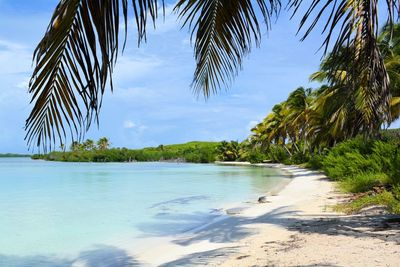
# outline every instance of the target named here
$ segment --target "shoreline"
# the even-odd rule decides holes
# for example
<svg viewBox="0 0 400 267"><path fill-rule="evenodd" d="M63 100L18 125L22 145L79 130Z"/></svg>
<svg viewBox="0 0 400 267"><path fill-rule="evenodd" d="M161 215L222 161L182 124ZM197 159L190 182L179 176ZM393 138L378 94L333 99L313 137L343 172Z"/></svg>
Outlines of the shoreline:
<svg viewBox="0 0 400 267"><path fill-rule="evenodd" d="M265 163L261 164L240 163L228 162L221 165L252 166L261 167L278 168L293 175L292 179L277 195L267 196L268 202L261 204L252 204L249 208L241 210L239 214L229 215L207 224L185 234L166 238L156 238L150 239L140 248L130 249L134 256L143 266L289 266L372 266L400 266L400 229L375 229L379 224L386 223L387 215L372 217L368 214L360 215L344 215L331 211L330 206L335 205L343 199L343 195L336 192L334 182L328 180L322 172L308 170L295 166Z"/></svg>
<svg viewBox="0 0 400 267"><path fill-rule="evenodd" d="M203 240L199 242L189 242L192 244L183 246L175 245L186 240L196 238L201 233L217 227L228 222L234 217L244 214L256 208L258 211L258 205L269 204L267 203L258 203L257 198L261 196L273 197L277 197L284 188L292 182L293 177L292 173L282 168L281 164L271 164L267 163L253 164L246 162L217 162L207 164L216 165L238 167L251 167L276 168L278 172L288 176L285 180L289 180L282 183L261 194L254 195L255 199L248 199L238 200L234 202L224 203L220 208L222 213L210 221L180 233L165 237L155 237L139 238L139 242L132 246L132 242L117 244L127 251L134 259L139 261L141 266L175 266L174 261L194 253L205 253L211 249L220 249L225 247L225 244L211 242L207 240ZM157 258L154 257L154 250L157 250ZM231 214L227 212L231 210L235 211ZM187 162L185 164L199 164Z"/></svg>
<svg viewBox="0 0 400 267"><path fill-rule="evenodd" d="M268 202L263 204L254 202L246 204L246 207L237 214L232 215L224 214L214 219L210 222L183 233L168 237L153 237L147 238L143 241L141 246L127 247L124 249L131 250L133 257L145 266L156 266L193 265L203 265L206 263L212 266L219 266L222 262L211 259L209 253L224 250L220 255L224 260L228 260L227 255L241 252L236 249L242 241L236 237L223 238L223 240L216 240L220 238L207 233L219 230L222 226L227 235L231 235L229 232L229 228L237 227L237 218L251 218L256 219L270 212L272 207L284 206L283 201L286 197L282 195L298 177L295 175L307 170L292 166L287 166L282 164L266 163L252 164L248 162L216 162L213 164L227 166L275 168L290 176L291 181L283 186L278 192L267 196ZM200 259L204 259L208 258L207 262L202 261L198 263L191 262L190 264L183 262L192 257L196 257ZM241 202L236 202L224 207L224 210L240 208L238 204L244 204ZM258 234L256 228L254 233L247 232L250 236ZM293 197L289 197L289 202L293 201ZM157 251L157 257L154 257L154 251Z"/></svg>

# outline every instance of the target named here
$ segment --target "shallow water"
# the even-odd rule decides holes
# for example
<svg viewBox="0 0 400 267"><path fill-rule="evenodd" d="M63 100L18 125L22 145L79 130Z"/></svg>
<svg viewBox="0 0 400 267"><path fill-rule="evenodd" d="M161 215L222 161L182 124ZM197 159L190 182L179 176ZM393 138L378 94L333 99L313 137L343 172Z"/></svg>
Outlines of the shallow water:
<svg viewBox="0 0 400 267"><path fill-rule="evenodd" d="M209 164L141 163L70 163L35 161L24 158L0 159L0 266L70 266L74 259L84 258L94 266L114 257L119 260L103 266L123 266L134 265L130 258L124 259L124 252L112 245L118 240L137 242L143 237L156 236L167 236L184 232L204 224L223 213L221 208L229 203L255 200L257 196L287 183L287 179L274 169L264 168L220 166Z"/></svg>

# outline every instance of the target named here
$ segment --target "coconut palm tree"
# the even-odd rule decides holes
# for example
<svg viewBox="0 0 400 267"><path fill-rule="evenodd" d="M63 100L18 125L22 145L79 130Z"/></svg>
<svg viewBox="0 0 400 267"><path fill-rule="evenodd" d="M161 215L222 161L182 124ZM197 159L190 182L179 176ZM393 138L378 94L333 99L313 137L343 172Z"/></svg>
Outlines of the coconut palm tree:
<svg viewBox="0 0 400 267"><path fill-rule="evenodd" d="M312 112L311 107L313 101L312 90L311 88L306 89L302 87L299 87L291 93L286 101L285 123L287 124L288 134L293 144L294 148L298 150L298 148L296 144L297 140L302 140L304 144L304 152L308 147L309 143L308 136L311 112Z"/></svg>
<svg viewBox="0 0 400 267"><path fill-rule="evenodd" d="M96 146L94 141L91 139L86 139L84 143L82 144L84 149L87 150L94 150Z"/></svg>
<svg viewBox="0 0 400 267"><path fill-rule="evenodd" d="M82 144L78 143L80 142L75 141L74 140L70 146L70 150L73 151L78 151L83 150L83 148Z"/></svg>
<svg viewBox="0 0 400 267"><path fill-rule="evenodd" d="M384 97L388 97L390 113L387 111L386 103L375 100L383 98L381 92L374 90L369 90L368 71L361 72L357 84L351 79L351 66L340 68L336 66L336 70L333 74L329 71L332 67L336 63L332 56L328 56L321 65L320 71L319 71L310 76L312 81L327 82L330 86L325 86L323 90L320 90L319 95L314 104L314 109L319 114L323 114L325 119L321 122L326 126L320 125L320 129L325 127L325 132L328 127L331 134L335 140L339 140L352 137L362 132L367 135L376 134L384 123L390 124L392 121L400 116L400 88L400 77L399 73L400 69L400 27L396 24L393 32L390 32L386 25L382 30L378 38L378 45L383 57L384 64L391 82L389 88L389 95Z"/></svg>
<svg viewBox="0 0 400 267"><path fill-rule="evenodd" d="M384 27L378 39L379 46L384 58L385 63L391 83L390 84L390 90L392 98L391 101L391 122L392 122L400 117L400 24L395 24L392 32L388 26Z"/></svg>
<svg viewBox="0 0 400 267"><path fill-rule="evenodd" d="M105 137L101 138L97 141L97 143L98 149L103 150L105 150L109 148L110 144L109 139Z"/></svg>
<svg viewBox="0 0 400 267"><path fill-rule="evenodd" d="M270 144L275 144L284 146L288 137L288 126L285 120L286 112L286 102L284 102L275 105L270 113L266 117L262 122L257 125L252 129L253 135L251 139L253 144L260 146L263 150L268 149Z"/></svg>
<svg viewBox="0 0 400 267"><path fill-rule="evenodd" d="M28 143L46 148L54 146L56 141L62 142L69 134L75 137L81 137L93 121L97 122L103 95L108 84L113 88L111 77L120 47L120 15L127 35L128 7L132 5L135 20L139 44L146 40L146 27L149 21L154 25L162 7L158 6L158 0L106 0L101 1L85 0L60 0L55 10L43 39L39 43L34 53L35 68L30 83L30 92L32 96L33 109L26 122L26 138ZM298 13L302 5L309 5L300 24L300 30L305 29L304 38L306 38L320 20L324 25L325 39L323 43L326 53L332 42L336 62L336 66L352 65L351 80L357 83L361 73L367 71L368 85L367 90L380 92L382 97L376 100L376 104L388 106L388 93L389 81L387 72L377 45L378 27L378 19L384 19L378 15L378 0L314 0L310 1L296 0L255 0L251 1L237 0L179 0L176 4L175 9L184 25L191 29L194 43L196 66L193 81L193 89L207 97L220 89L229 87L242 65L244 57L249 54L253 45L259 46L261 37L260 21L264 21L267 31L271 25L271 18L278 15L281 5L288 6L294 13ZM400 5L400 0L387 0L384 4L388 12L386 18L390 25L396 20L400 11L396 8ZM340 56L339 50L345 47L349 50L346 57Z"/></svg>
<svg viewBox="0 0 400 267"><path fill-rule="evenodd" d="M218 146L216 149L218 155L217 156L217 160L224 161L234 161L238 159L239 157L240 144L236 141L226 142L228 141L222 141Z"/></svg>

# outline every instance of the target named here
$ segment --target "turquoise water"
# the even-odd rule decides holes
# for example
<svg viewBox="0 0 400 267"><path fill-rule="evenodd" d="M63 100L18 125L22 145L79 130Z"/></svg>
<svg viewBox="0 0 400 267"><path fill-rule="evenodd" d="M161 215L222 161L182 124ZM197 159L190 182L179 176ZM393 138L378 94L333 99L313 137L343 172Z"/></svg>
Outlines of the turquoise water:
<svg viewBox="0 0 400 267"><path fill-rule="evenodd" d="M68 260L78 256L103 257L105 253L119 253L116 248L109 246L117 240L131 240L136 243L140 238L152 236L167 236L187 231L204 224L224 213L220 209L228 203L254 200L258 196L288 181L279 175L276 170L265 168L237 167L209 165L162 163L70 163L35 161L24 158L0 159L0 266L71 266Z"/></svg>

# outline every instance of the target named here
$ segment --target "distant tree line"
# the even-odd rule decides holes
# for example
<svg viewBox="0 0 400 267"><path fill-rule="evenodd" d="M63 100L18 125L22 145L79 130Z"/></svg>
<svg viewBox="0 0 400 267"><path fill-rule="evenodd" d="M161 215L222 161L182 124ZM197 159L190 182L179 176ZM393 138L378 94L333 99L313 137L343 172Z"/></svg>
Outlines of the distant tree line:
<svg viewBox="0 0 400 267"><path fill-rule="evenodd" d="M70 151L54 151L47 154L37 154L32 156L33 159L42 159L50 161L81 162L133 162L166 161L181 162L204 163L214 162L217 155L217 148L220 142L190 142L185 144L169 145L161 145L157 147L152 147L141 149L115 148L110 148L110 143L108 138L102 138L95 142L90 139L88 139L82 143L74 142L70 145ZM60 150L64 150L62 146Z"/></svg>
<svg viewBox="0 0 400 267"><path fill-rule="evenodd" d="M31 155L25 154L21 154L9 153L5 153L1 154L0 152L0 158L8 158L23 157L31 157Z"/></svg>

